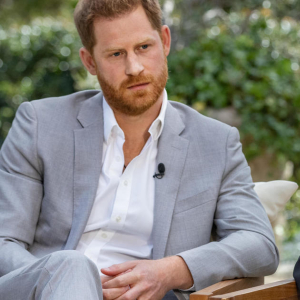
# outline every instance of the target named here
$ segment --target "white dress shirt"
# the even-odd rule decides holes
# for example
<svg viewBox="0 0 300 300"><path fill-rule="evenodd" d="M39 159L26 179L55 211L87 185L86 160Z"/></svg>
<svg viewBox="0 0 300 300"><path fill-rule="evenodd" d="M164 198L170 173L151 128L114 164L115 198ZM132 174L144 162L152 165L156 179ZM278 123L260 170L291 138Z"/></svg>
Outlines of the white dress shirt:
<svg viewBox="0 0 300 300"><path fill-rule="evenodd" d="M125 141L124 133L118 124L111 108L103 97L104 133L102 167L95 199L90 216L83 234L76 249L83 253L97 265L100 274L100 269L131 260L144 259L151 259L153 246L152 235L154 212L155 179L152 177L157 169L156 157L158 140L163 129L167 102L167 94L165 90L160 113L149 128L150 136L140 154L131 161L123 173L124 162L123 145Z"/></svg>

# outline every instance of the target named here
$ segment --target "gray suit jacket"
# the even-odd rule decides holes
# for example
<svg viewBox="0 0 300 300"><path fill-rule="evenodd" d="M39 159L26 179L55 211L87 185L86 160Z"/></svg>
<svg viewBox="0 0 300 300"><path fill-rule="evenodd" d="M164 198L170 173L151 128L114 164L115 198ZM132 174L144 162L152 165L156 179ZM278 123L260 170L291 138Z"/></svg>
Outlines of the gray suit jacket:
<svg viewBox="0 0 300 300"><path fill-rule="evenodd" d="M242 151L238 133L236 129L202 115L181 103L169 102L166 113L164 130L159 140L157 163L163 162L167 170L162 180L156 180L155 195L155 207L153 237L153 259L178 254L186 261L194 280L196 289L201 289L218 281L229 278L267 275L275 271L278 264L278 256L271 227L265 212L254 191L250 171ZM97 91L84 91L67 96L23 103L19 108L11 129L0 153L0 276L32 262L51 252L66 249L75 249L84 230L94 201L101 167L103 135L102 94ZM216 239L210 243L212 231Z"/></svg>

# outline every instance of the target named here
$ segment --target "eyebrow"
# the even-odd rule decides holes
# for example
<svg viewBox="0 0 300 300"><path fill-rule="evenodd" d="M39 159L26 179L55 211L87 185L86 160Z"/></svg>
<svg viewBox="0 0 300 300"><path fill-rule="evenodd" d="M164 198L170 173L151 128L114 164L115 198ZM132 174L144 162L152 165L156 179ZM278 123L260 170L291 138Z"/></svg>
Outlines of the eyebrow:
<svg viewBox="0 0 300 300"><path fill-rule="evenodd" d="M124 50L123 48L113 47L112 48L108 48L103 51L102 53L118 52ZM136 44L134 47L136 47L140 45L146 44L150 42L155 42L155 39L153 38L148 38Z"/></svg>

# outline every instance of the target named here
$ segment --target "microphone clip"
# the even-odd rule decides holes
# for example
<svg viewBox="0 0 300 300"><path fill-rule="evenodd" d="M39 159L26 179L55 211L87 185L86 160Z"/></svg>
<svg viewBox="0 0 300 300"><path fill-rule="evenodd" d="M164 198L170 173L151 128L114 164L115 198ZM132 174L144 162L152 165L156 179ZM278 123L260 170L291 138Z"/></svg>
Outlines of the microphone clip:
<svg viewBox="0 0 300 300"><path fill-rule="evenodd" d="M162 179L165 174L165 167L163 163L159 163L158 166L158 172L160 173L155 173L153 176L153 178Z"/></svg>

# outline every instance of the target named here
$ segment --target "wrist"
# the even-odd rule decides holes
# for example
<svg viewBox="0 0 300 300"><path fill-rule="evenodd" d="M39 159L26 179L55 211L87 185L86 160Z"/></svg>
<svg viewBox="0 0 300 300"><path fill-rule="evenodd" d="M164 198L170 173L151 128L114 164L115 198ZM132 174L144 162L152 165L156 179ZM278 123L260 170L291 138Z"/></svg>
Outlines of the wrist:
<svg viewBox="0 0 300 300"><path fill-rule="evenodd" d="M181 289L183 290L191 288L194 284L193 279L188 267L183 259L179 256L172 256L170 257L164 258L160 260L162 264L162 270L165 274L165 281L164 283L168 290L175 289Z"/></svg>

